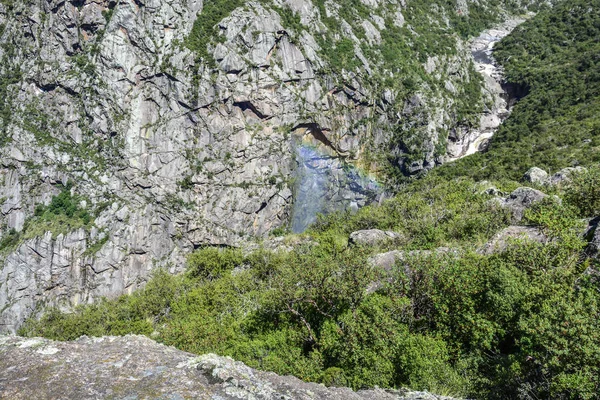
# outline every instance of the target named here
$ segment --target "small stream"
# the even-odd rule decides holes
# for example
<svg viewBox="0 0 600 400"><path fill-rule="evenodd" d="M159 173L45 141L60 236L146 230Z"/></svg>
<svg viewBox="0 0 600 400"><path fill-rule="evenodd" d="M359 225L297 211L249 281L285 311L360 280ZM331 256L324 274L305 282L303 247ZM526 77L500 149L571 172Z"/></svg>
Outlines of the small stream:
<svg viewBox="0 0 600 400"><path fill-rule="evenodd" d="M519 25L526 20L522 18L512 18L493 28L484 31L476 38L470 41L471 52L476 69L483 77L486 96L491 101L492 106L484 111L480 118L480 122L478 127L463 133L458 141L448 144L448 155L446 161L453 161L483 150L500 125L509 116L511 104L510 100L511 94L506 92L503 73L501 66L497 64L493 57L493 49L494 45L513 31Z"/></svg>

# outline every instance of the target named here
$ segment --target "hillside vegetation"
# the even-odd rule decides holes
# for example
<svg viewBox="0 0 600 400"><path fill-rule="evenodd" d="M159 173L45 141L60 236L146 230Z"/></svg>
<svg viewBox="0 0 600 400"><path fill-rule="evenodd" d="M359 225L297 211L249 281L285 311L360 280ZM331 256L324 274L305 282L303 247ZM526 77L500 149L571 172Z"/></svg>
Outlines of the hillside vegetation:
<svg viewBox="0 0 600 400"><path fill-rule="evenodd" d="M506 68L508 77L528 90L486 153L463 159L405 187L393 198L352 214L340 213L321 218L307 234L285 238L293 250L243 252L238 249L202 248L189 256L187 272L177 277L158 270L143 290L131 295L83 306L68 315L53 308L22 326L19 334L66 340L85 335L143 334L192 353L214 352L240 360L251 366L335 386L368 387L407 387L456 396L495 399L598 399L600 391L600 281L598 260L586 251L585 225L600 214L600 171L593 150L598 139L600 2L572 0L539 14L499 45L497 55ZM543 242L509 241L505 249L491 254L479 250L497 233L511 223L511 215L493 199L499 193L509 193L521 185L515 181L533 164L553 170L574 164L590 166L589 172L574 176L571 184L560 187L539 187L551 196L529 208L520 224L538 227L546 238ZM374 228L397 231L401 236L384 245L364 246L348 243L352 231ZM404 255L389 269L375 267L369 257L394 248Z"/></svg>
<svg viewBox="0 0 600 400"><path fill-rule="evenodd" d="M466 158L440 168L437 173L444 177L461 176L471 176L477 179L504 178L519 179L531 165L554 171L567 166L583 165L600 161L599 147L600 143L600 0L570 0L558 4L554 9L541 12L534 18L524 23L495 48L495 57L505 68L507 80L520 86L527 94L515 106L512 113L494 137L487 152Z"/></svg>
<svg viewBox="0 0 600 400"><path fill-rule="evenodd" d="M428 177L379 207L363 209L355 215L332 215L321 220L306 236L311 240L289 252L257 251L246 256L236 249L203 248L189 257L187 273L177 277L160 270L140 293L79 308L70 315L51 309L39 321L30 320L19 333L65 340L85 335L145 334L186 351L198 353L214 352L234 357L254 367L332 385L397 387L402 386L476 398L595 398L600 386L600 295L597 276L592 273L596 260L585 258L581 216L600 213L600 195L589 188L600 179L600 170L594 169L561 194L564 202L544 201L527 211L524 223L539 226L549 239L544 244L516 241L501 253L485 255L475 251L498 230L508 224L509 216L488 201L493 197L469 179L443 181ZM403 249L430 249L448 245L456 251L405 253L405 258L390 270L372 267L367 258L387 247L349 245L348 233L359 228L394 229L406 238L386 246ZM514 184L506 183L501 189L514 189Z"/></svg>

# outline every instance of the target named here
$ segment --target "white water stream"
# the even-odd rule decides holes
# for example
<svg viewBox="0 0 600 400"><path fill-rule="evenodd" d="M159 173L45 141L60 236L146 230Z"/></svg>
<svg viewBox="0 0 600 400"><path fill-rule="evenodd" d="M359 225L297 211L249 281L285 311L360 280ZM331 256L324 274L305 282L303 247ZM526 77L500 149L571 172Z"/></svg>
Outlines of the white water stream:
<svg viewBox="0 0 600 400"><path fill-rule="evenodd" d="M476 70L482 75L484 82L484 89L488 100L491 104L481 116L478 127L463 134L459 141L448 144L448 155L446 161L452 161L475 153L484 149L489 140L509 114L508 94L503 87L504 76L501 66L497 64L492 55L494 45L511 32L519 25L526 20L522 18L511 18L495 28L483 31L477 38L470 41L470 47Z"/></svg>

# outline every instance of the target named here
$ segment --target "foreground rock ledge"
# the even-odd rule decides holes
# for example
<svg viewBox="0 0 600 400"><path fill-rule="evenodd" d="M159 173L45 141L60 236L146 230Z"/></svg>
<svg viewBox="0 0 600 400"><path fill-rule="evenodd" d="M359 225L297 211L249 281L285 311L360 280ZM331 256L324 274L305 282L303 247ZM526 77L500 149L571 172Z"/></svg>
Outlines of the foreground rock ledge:
<svg viewBox="0 0 600 400"><path fill-rule="evenodd" d="M337 399L341 400L364 399L421 399L425 400L450 399L423 392L372 390L353 391L347 388L328 388L322 385L304 382L294 377L277 375L273 373L258 371L232 359L211 354L198 356L159 344L143 336L130 335L122 337L83 338L70 342L59 342L38 338L0 337L0 399L167 399L171 400L190 399Z"/></svg>

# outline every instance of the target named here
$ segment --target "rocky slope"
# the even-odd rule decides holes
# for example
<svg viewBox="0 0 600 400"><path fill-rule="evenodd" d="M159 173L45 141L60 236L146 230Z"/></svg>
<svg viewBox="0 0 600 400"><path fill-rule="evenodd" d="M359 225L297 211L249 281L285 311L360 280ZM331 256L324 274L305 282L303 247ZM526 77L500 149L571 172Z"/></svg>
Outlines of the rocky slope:
<svg viewBox="0 0 600 400"><path fill-rule="evenodd" d="M340 209L356 209L383 196L386 173L419 174L443 162L469 153L483 133L489 136L504 109L497 83L487 78L485 92L473 65L470 44L454 32L451 21L468 13L468 3L452 11L427 2L362 2L351 17L341 3L300 0L248 2L216 21L215 35L194 50L189 39L207 11L199 0L29 0L24 2L0 1L0 116L0 186L2 238L8 242L0 250L0 330L12 332L41 302L66 308L100 297L128 293L143 285L151 270L160 265L175 273L183 269L185 255L201 245L239 245L252 237L262 237L275 228L290 226L298 232L314 220L316 213ZM36 225L34 210L47 204L71 182L81 207L90 211L93 220L72 229L60 222L54 228Z"/></svg>
<svg viewBox="0 0 600 400"><path fill-rule="evenodd" d="M199 357L158 344L143 336L125 336L125 337L83 338L73 342L55 342L39 338L0 337L0 399L47 399L66 398L89 399L105 398L118 399L266 399L319 399L422 400L451 399L422 392L401 391L389 391L377 389L354 392L347 388L327 388L322 385L304 382L294 377L282 377L272 373L257 371L231 359L210 354Z"/></svg>

